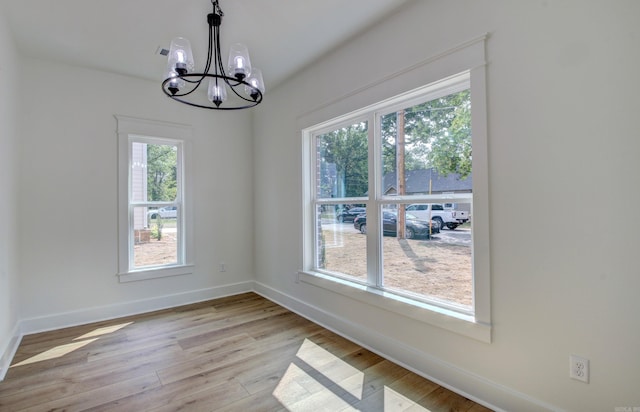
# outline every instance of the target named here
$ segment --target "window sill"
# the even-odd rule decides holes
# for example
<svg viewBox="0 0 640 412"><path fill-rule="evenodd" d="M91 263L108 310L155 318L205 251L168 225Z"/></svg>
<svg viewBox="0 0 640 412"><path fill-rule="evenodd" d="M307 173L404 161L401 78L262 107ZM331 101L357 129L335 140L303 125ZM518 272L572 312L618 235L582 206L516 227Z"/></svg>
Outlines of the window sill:
<svg viewBox="0 0 640 412"><path fill-rule="evenodd" d="M193 274L194 265L182 265L180 266L160 267L156 268L136 270L117 274L120 283L137 281L153 279L174 276Z"/></svg>
<svg viewBox="0 0 640 412"><path fill-rule="evenodd" d="M476 321L473 316L459 313L451 310L406 298L356 283L315 272L299 271L299 278L301 282L319 287L359 301L430 325L435 326L487 343L491 343L491 325Z"/></svg>

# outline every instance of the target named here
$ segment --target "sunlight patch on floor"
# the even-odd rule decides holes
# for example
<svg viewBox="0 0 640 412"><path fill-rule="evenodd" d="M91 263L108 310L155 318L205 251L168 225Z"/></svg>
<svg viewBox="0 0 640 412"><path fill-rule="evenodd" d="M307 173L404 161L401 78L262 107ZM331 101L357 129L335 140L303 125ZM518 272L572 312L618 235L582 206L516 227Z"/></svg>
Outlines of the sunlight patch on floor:
<svg viewBox="0 0 640 412"><path fill-rule="evenodd" d="M305 371L296 365L291 363L272 395L290 412L315 410L316 411L338 411L349 410L350 406L348 402L344 400L330 389L312 377Z"/></svg>
<svg viewBox="0 0 640 412"><path fill-rule="evenodd" d="M296 355L296 359L290 364L273 392L273 396L289 411L337 411L344 412L348 411L369 410L370 406L377 410L388 412L431 412L397 391L385 385L383 389L379 390L363 399L365 380L365 374L320 346L305 338Z"/></svg>
<svg viewBox="0 0 640 412"><path fill-rule="evenodd" d="M297 353L297 357L301 362L292 362L283 376L273 393L277 400L290 411L305 411L309 410L320 411L333 411L354 410L349 404L362 398L364 379L364 374L360 371L306 338Z"/></svg>
<svg viewBox="0 0 640 412"><path fill-rule="evenodd" d="M360 371L316 344L306 338L297 353L297 357L303 361L332 382L336 384L346 391L358 400L362 399L362 395L364 380L364 373Z"/></svg>
<svg viewBox="0 0 640 412"><path fill-rule="evenodd" d="M12 368L26 365L47 360L59 358L66 355L87 345L97 340L98 338L83 341L66 344L57 346L11 366Z"/></svg>
<svg viewBox="0 0 640 412"><path fill-rule="evenodd" d="M135 322L127 322L125 323L97 328L92 331L73 339L71 343L59 345L22 361L11 366L11 368L22 366L38 362L59 358L77 350L99 339L101 336L116 332L125 327L134 323Z"/></svg>
<svg viewBox="0 0 640 412"><path fill-rule="evenodd" d="M73 340L75 341L103 335L115 332L127 326L132 324L134 322L128 322L126 323L98 328L88 333L78 337Z"/></svg>
<svg viewBox="0 0 640 412"><path fill-rule="evenodd" d="M417 404L413 401L394 390L386 386L384 388L384 411L387 412L403 411L420 412L430 412L430 410L423 407Z"/></svg>

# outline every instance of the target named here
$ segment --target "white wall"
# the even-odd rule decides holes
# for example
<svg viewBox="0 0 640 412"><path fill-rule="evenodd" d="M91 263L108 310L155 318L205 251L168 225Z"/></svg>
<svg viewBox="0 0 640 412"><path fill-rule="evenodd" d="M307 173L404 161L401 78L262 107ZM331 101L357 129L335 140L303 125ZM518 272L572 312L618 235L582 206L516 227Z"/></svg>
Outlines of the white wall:
<svg viewBox="0 0 640 412"><path fill-rule="evenodd" d="M17 296L18 286L17 245L17 220L13 217L17 216L17 198L16 171L18 164L17 148L18 136L18 126L16 118L16 100L18 96L17 81L19 77L18 64L18 57L12 37L8 30L4 15L0 8L0 74L0 78L12 80L6 81L0 93L0 215L3 222L0 226L0 380L5 371L15 344L16 328L18 319Z"/></svg>
<svg viewBox="0 0 640 412"><path fill-rule="evenodd" d="M640 64L639 2L633 1L573 1L515 2L506 0L412 1L400 12L312 65L289 83L270 93L256 113L254 139L255 177L256 276L263 292L348 335L369 338L368 344L423 372L496 406L510 410L565 409L575 411L611 411L617 406L640 406L640 320L638 313L640 278L636 260L640 220L633 217L640 198L637 188L640 171L637 116L640 88L636 73ZM294 275L300 267L301 227L298 210L301 206L301 140L296 125L299 117L375 81L489 31L487 65L493 342L488 345L378 309L294 280ZM591 380L588 385L568 378L568 358L572 352L591 359ZM617 219L622 214L632 218Z"/></svg>
<svg viewBox="0 0 640 412"><path fill-rule="evenodd" d="M248 288L246 282L253 278L252 220L252 180L251 117L245 113L215 113L205 110L198 110L173 102L162 94L159 82L153 82L38 60L25 57L23 67L23 119L21 138L24 154L19 166L21 317L27 330L56 328L69 322L84 322L100 317L116 316L129 311L149 310L159 306L179 304ZM117 138L114 114L193 125L193 144L195 251L195 274L128 283L117 283ZM226 262L227 272L219 272L219 261ZM244 282L239 288L229 286Z"/></svg>

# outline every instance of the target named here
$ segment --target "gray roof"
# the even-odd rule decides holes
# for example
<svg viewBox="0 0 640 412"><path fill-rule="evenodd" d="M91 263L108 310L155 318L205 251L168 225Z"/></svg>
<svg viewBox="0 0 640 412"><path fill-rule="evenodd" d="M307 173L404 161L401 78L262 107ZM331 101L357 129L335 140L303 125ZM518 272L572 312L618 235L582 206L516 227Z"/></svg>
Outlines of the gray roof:
<svg viewBox="0 0 640 412"><path fill-rule="evenodd" d="M405 190L406 194L429 194L429 181L431 177L431 193L444 193L448 192L461 193L472 192L472 177L471 175L464 179L460 179L459 174L450 174L447 176L442 176L433 168L408 171L405 174ZM397 189L397 183L396 172L392 172L384 175L384 194L396 193Z"/></svg>

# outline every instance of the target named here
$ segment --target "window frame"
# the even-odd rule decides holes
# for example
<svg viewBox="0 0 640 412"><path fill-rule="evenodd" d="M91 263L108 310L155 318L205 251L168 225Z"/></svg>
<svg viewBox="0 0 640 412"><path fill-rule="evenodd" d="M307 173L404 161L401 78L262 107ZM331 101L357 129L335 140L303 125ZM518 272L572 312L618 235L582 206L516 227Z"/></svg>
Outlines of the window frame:
<svg viewBox="0 0 640 412"><path fill-rule="evenodd" d="M491 342L488 178L486 89L483 36L424 62L419 67L433 79L425 86L420 86L391 98L382 98L374 91L407 76L414 83L412 69L392 76L387 80L346 97L344 101L323 107L299 120L302 137L303 197L303 225L302 236L303 252L299 280L304 283L324 288L370 305L378 307L485 342ZM315 136L363 118L369 122L368 132L374 134L369 146L369 195L366 199L331 199L330 203L347 203L352 200L367 205L367 221L381 225L381 205L395 203L456 203L470 201L473 209L472 234L473 312L460 311L434 301L412 298L379 288L382 262L382 230L367 231L367 285L314 268L316 225L313 211L318 202L315 198L314 166ZM473 194L452 194L395 196L383 195L379 183L382 177L379 117L396 109L401 109L435 98L459 91L461 76L468 76L468 84L471 91L471 107L473 166ZM365 95L379 96L377 102L352 111L345 115L334 115L350 103L356 107ZM318 118L327 120L314 123Z"/></svg>
<svg viewBox="0 0 640 412"><path fill-rule="evenodd" d="M193 257L193 218L191 196L191 174L190 169L192 128L186 125L142 119L116 115L118 140L118 282L128 282L191 274L194 268ZM133 262L134 233L133 228L133 208L147 206L176 206L178 215L176 220L179 224L177 244L178 262L174 264L151 266L135 268ZM132 201L131 173L132 147L133 142L152 144L164 144L178 146L177 166L178 192L175 201Z"/></svg>

